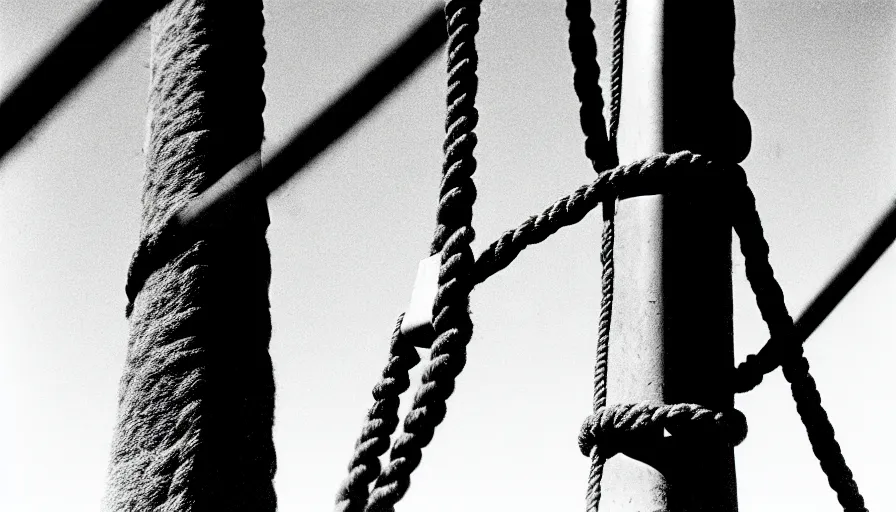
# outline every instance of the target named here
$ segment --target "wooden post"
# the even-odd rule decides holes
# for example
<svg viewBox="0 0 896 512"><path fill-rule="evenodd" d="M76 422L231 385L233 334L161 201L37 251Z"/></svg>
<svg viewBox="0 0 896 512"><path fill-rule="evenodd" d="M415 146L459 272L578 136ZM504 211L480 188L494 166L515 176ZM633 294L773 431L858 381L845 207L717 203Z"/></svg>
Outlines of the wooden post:
<svg viewBox="0 0 896 512"><path fill-rule="evenodd" d="M666 403L698 403L715 410L732 408L734 399L728 383L733 363L731 263L731 225L719 212L726 198L686 192L621 200L617 205L615 258L616 266L614 313L609 354L608 404L649 400ZM622 164L654 154L686 149L705 154L717 160L742 161L749 149L749 122L733 101L734 10L732 1L701 2L650 0L628 0L624 55L622 102L617 147ZM606 463L601 511L735 511L737 507L733 450L720 441L655 432L635 457L617 455Z"/></svg>

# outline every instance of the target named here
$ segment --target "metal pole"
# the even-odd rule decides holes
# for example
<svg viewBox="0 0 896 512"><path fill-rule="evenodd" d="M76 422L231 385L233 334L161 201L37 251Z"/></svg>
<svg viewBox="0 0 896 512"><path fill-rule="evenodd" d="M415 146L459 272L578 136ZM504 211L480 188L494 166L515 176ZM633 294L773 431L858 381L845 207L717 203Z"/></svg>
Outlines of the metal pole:
<svg viewBox="0 0 896 512"><path fill-rule="evenodd" d="M620 200L616 208L616 275L614 313L609 354L608 403L651 401L667 403L698 403L713 409L728 409L734 405L729 381L733 362L731 263L731 226L719 212L726 199L685 192ZM628 0L624 55L622 100L617 148L622 163L663 151L694 150L721 160L741 161L749 150L749 124L732 99L734 11L732 2L695 2L652 0ZM647 438L637 454L613 456L606 464L601 509L617 511L733 511L737 509L733 450L718 440L657 432Z"/></svg>

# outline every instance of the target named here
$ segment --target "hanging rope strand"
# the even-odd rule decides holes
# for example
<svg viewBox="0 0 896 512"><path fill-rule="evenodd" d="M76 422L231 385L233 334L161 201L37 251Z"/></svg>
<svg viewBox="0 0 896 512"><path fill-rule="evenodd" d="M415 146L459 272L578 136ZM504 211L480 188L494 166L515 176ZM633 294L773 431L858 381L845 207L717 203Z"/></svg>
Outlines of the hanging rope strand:
<svg viewBox="0 0 896 512"><path fill-rule="evenodd" d="M785 303L783 292L776 280L769 261L769 247L763 235L761 224L752 192L747 188L738 196L740 204L735 207L733 221L735 230L740 238L741 250L744 255L747 278L753 290L762 316L768 326L771 338L783 355L782 371L790 386L799 416L805 427L813 450L834 492L846 512L866 512L864 501L836 440L834 430L823 407L814 379L809 372L809 364L803 354L801 343L793 337L794 325ZM758 370L753 380L761 380L761 370ZM735 385L736 390L743 387Z"/></svg>
<svg viewBox="0 0 896 512"><path fill-rule="evenodd" d="M469 312L469 293L472 287L470 276L474 260L470 245L474 237L471 221L476 192L472 177L476 167L473 151L476 145L475 127L478 121L478 113L474 105L477 83L476 73L478 62L475 46L475 36L479 27L479 1L448 0L445 11L449 35L447 64L448 82L445 154L436 229L432 246L432 255L441 252L439 287L433 308L433 322L436 338L432 345L430 362L424 370L421 385L414 398L412 406L404 421L404 432L395 442L389 454L389 463L375 483L367 509L375 511L391 511L410 486L410 475L420 462L423 448L431 441L435 428L444 418L446 411L445 402L454 390L455 380L465 365L466 347L472 337L472 323Z"/></svg>
<svg viewBox="0 0 896 512"><path fill-rule="evenodd" d="M375 402L368 412L360 436L355 445L355 451L349 464L349 475L343 483L337 495L336 510L340 512L360 512L364 510L369 496L369 486L380 473L381 467L379 457L389 449L390 439L398 424L398 411L400 403L400 395L410 387L409 370L415 366L420 359L415 349L401 334L401 327L404 315L398 317L392 336L389 353L389 361L383 371L381 380L377 383L372 392Z"/></svg>
<svg viewBox="0 0 896 512"><path fill-rule="evenodd" d="M728 194L735 198L732 202L732 224L739 238L746 265L747 276L756 296L757 304L774 340L782 344L789 340L794 345L781 348L786 355L783 371L791 386L797 408L819 462L844 509L849 512L864 512L864 501L835 439L833 429L820 402L820 398L799 344L790 339L793 324L783 299L783 293L775 278L768 259L769 249L764 237L752 193L746 185L746 177L741 166L721 167L699 155L688 152L681 152L671 155L659 154L621 166L601 175L590 184L559 200L539 214L529 218L516 229L505 232L477 257L474 272L474 283L480 283L510 264L526 246L539 243L564 226L575 224L600 203L622 197L672 191L677 187L692 188L698 186ZM605 422L607 429L613 425Z"/></svg>
<svg viewBox="0 0 896 512"><path fill-rule="evenodd" d="M404 422L404 433L397 439L367 501L366 511L392 510L410 486L410 476L446 412L445 402L454 390L454 380L465 366L465 348L473 332L468 310L471 288L507 266L526 246L540 242L564 226L578 222L599 203L605 204L601 251L602 294L594 375L593 414L584 423L579 436L580 449L592 459L587 498L587 511L597 512L605 459L632 447L635 434L659 427L718 435L733 447L746 437L746 421L739 411L713 411L696 404L606 404L607 355L612 314L614 267L613 252L615 200L625 197L669 192L682 184L692 191L696 185L733 194L732 223L740 238L750 282L773 340L788 340L794 327L768 260L768 248L743 169L736 165L725 169L692 152L657 155L613 169L604 169L618 160L615 151L621 101L622 55L626 0L616 1L609 135L604 132L596 51L588 1L568 0L566 13L570 20L570 44L586 152L599 177L502 236L473 261L470 245L474 235L470 224L476 192L471 178L476 166L472 153L476 143L474 129L479 119L474 104L477 81L474 37L478 27L479 2L447 2L445 13L449 30L447 118L444 167L432 254L441 253L439 289L433 308L433 324L437 337L412 407ZM866 512L865 505L842 455L798 342L787 352L783 366L815 454L846 512ZM378 459L396 425L397 394L407 387L407 370L416 363L416 354L400 365L394 352L400 339L400 317L390 354L400 383L386 389L382 382L374 392L377 402L370 412L349 469L350 473L337 498L337 510L359 510L379 465ZM749 372L762 372L757 364L745 364L734 375L738 380L750 379ZM597 97L584 94L590 85ZM734 381L736 390L744 385Z"/></svg>
<svg viewBox="0 0 896 512"><path fill-rule="evenodd" d="M607 395L607 375L609 342L612 314L613 292L615 269L613 254L615 231L614 211L615 201L603 202L603 228L600 258L602 266L600 315L598 326L598 337L593 378L593 411L596 415L606 405ZM594 448L589 455L591 460L586 498L586 511L597 511L601 493L600 489L605 461L604 455Z"/></svg>
<svg viewBox="0 0 896 512"><path fill-rule="evenodd" d="M608 131L610 146L617 156L614 165L618 165L617 135L621 108L624 38L627 0L616 0L614 13L613 30L613 42L610 87L610 115Z"/></svg>

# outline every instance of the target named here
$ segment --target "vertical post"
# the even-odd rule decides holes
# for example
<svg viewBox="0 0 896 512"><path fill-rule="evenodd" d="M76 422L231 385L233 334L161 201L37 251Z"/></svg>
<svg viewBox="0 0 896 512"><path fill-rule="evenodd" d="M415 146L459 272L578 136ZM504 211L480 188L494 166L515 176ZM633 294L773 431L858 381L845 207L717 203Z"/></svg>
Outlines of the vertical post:
<svg viewBox="0 0 896 512"><path fill-rule="evenodd" d="M608 404L653 401L664 403L697 403L716 410L734 407L728 379L733 363L731 263L731 225L720 212L726 198L701 195L693 191L620 200L617 205L615 249L616 273L614 313L609 352ZM654 154L686 149L709 155L714 159L736 162L744 159L750 145L748 121L733 100L734 7L732 1L628 0L625 36L622 103L618 133L618 153L622 164ZM638 460L620 454L606 462L601 511L736 511L737 507L733 449L716 440L657 432L646 440Z"/></svg>
<svg viewBox="0 0 896 512"><path fill-rule="evenodd" d="M132 305L126 367L120 384L119 417L114 436L105 509L114 511L155 510L182 512L197 510L276 510L273 482L275 459L272 436L274 383L268 346L271 332L268 292L270 277L270 255L265 236L269 216L264 198L245 199L216 214L214 231L190 234L182 251L152 270ZM263 134L263 75L264 51L262 1L175 0L152 19L151 68L141 236L151 240L171 216L238 162L260 151Z"/></svg>

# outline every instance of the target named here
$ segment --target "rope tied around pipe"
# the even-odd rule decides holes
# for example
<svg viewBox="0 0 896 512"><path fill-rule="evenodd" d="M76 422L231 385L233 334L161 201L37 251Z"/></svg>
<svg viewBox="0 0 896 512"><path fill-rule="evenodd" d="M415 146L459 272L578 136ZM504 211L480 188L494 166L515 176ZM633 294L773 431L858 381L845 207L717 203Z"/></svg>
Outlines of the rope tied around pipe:
<svg viewBox="0 0 896 512"><path fill-rule="evenodd" d="M682 188L698 192L702 187L731 194L730 216L747 263L747 274L763 316L784 363L784 373L790 383L815 452L846 510L864 510L863 503L843 459L800 348L787 344L793 325L783 301L783 295L768 264L768 249L743 170L738 166L725 166L693 153L661 154L607 170L601 168L600 154L591 160L599 177L503 235L474 260L469 245L475 235L470 222L476 191L471 178L477 164L471 153L476 144L474 129L479 117L474 105L477 60L473 38L478 29L479 2L447 2L445 13L450 33L448 57L449 78L444 170L432 254L440 253L443 264L433 318L438 338L432 348L431 361L424 374L424 384L416 395L411 413L405 418L405 434L395 441L388 465L380 471L378 458L387 448L389 438L397 426L397 397L405 388L406 374L419 360L414 349L405 344L400 333L394 333L389 364L374 392L376 402L369 412L350 465L350 473L337 498L339 510L391 510L410 485L410 474L421 460L422 448L431 441L434 429L444 418L446 401L465 362L465 348L473 331L467 308L471 289L510 264L525 247L541 242L561 228L576 223L600 203L609 206L618 199L632 196L663 193ZM132 263L132 275L159 267L151 263L171 260L162 253L160 240L182 235L173 216L145 236ZM600 256L604 267L603 289L607 302L612 303L612 216L605 216L605 234ZM752 356L732 374L733 389L746 389L768 370L768 363L757 364L758 357ZM615 139L619 93L617 69L621 69L621 38L614 48L614 77L611 81L611 115L608 142ZM677 412L674 421L701 423L709 416L740 414L731 412L691 413ZM595 387L595 419L615 417L616 406L600 408L606 395ZM599 339L610 322L611 306L602 307ZM129 280L128 297L133 300L143 283L137 278ZM644 424L661 422L665 416L644 413ZM585 75L597 85L598 74ZM613 420L594 423L609 428ZM607 435L598 428L593 438ZM184 236L185 243L193 244L192 237ZM588 141L590 128L583 127ZM372 493L368 486L376 478ZM599 355L595 375L599 373Z"/></svg>
<svg viewBox="0 0 896 512"><path fill-rule="evenodd" d="M761 383L762 376L781 364L814 452L845 511L865 512L864 502L834 436L834 431L824 410L800 342L795 340L793 321L785 305L783 293L769 263L769 247L764 238L753 195L739 166L734 166L739 169L738 184L733 191L733 207L730 212L732 224L739 237L746 264L747 277L754 292L762 317L769 327L771 340L759 354L750 356L732 372L732 392L744 392ZM620 436L620 432L632 433L633 421L645 428L668 424L668 416L649 414L647 409L655 413L665 407L689 409L693 404L678 404L654 407L647 404L625 404L606 407L606 376L610 327L612 314L614 269L613 252L615 233L613 208L605 201L601 249L602 279L602 294L594 377L593 415L587 420L580 437L580 447L597 440L598 432L603 439L633 439L630 435ZM609 139L603 139L603 116L593 114L591 119L581 118L581 125L586 138L586 155L600 174L599 161L618 162L616 143L622 92L623 41L627 8L625 0L617 0L614 12ZM589 0L568 0L566 12L569 19L570 51L575 69L574 88L581 104L580 115L584 115L586 104L602 105L601 91L597 84L600 69L593 60L596 52ZM597 449L583 454L592 456L585 510L597 512L601 494L600 486L605 459L624 449L625 444L611 444L611 449ZM711 415L709 410L702 409L701 414L677 415L675 420L686 422L692 427ZM595 145L590 142L596 137L601 141L607 140L602 156L594 155ZM582 74L594 81L589 92L577 80ZM733 410L726 415L743 418L742 414ZM733 446L744 439L737 433ZM722 418L722 412L710 416ZM600 122L600 129L595 128L594 122ZM745 420L742 431L746 435Z"/></svg>
<svg viewBox="0 0 896 512"><path fill-rule="evenodd" d="M725 412L717 412L696 404L681 403L668 405L649 402L642 402L633 404L618 404L602 407L594 414L587 417L582 426L578 438L578 443L581 453L586 456L599 457L605 460L632 447L633 443L643 441L639 434L652 433L661 428L674 433L686 430L698 434L715 434L732 446L738 445L746 438L747 426L745 416L735 409Z"/></svg>
<svg viewBox="0 0 896 512"><path fill-rule="evenodd" d="M232 160L259 151L263 137L264 18L262 0L231 3L205 0L177 0L153 17L151 28L149 123L145 151L140 244L132 262L132 271L151 258L139 287L129 278L130 322L127 359L119 390L118 417L112 447L104 509L109 511L164 510L171 512L194 510L276 510L273 480L277 465L273 437L275 383L269 349L271 326L268 292L271 274L269 249L264 235L269 219L263 198L252 198L235 211L225 236L207 233L179 238L175 248L167 245L174 212L219 179Z"/></svg>

